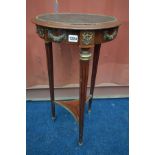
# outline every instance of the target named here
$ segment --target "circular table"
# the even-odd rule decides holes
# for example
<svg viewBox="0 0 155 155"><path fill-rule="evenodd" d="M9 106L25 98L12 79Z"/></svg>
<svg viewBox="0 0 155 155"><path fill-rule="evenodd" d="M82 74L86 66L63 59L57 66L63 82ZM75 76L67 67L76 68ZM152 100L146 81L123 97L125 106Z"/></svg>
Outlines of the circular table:
<svg viewBox="0 0 155 155"><path fill-rule="evenodd" d="M32 19L32 21L36 26L36 30L39 36L40 37L45 40L45 45L47 58L47 62L49 81L51 103L52 119L55 120L55 103L62 106L71 113L79 124L79 145L83 144L83 138L84 116L84 112L85 104L88 103L88 111L91 112L91 107L93 96L94 89L97 70L98 62L100 51L101 43L112 41L116 37L120 23L115 17L111 16L102 15L88 14L81 14L61 13L55 14L47 13L39 15ZM80 50L79 54L80 56L80 85L79 100L67 101L55 101L54 96L54 90L53 61L53 57L52 42L61 43L74 44L79 46ZM91 51L90 53L90 48L94 48L93 63L91 79L90 94L88 97L86 96L87 92L87 84L88 78L89 62L92 56Z"/></svg>

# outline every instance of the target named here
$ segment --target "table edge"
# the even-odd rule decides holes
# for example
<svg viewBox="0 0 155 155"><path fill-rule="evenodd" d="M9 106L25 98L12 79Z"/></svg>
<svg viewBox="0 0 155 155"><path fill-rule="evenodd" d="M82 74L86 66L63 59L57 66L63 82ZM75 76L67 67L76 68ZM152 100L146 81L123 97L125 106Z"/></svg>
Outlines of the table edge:
<svg viewBox="0 0 155 155"><path fill-rule="evenodd" d="M116 21L100 23L89 25L90 24L86 25L88 24L84 25L80 24L75 24L61 23L60 25L60 22L53 22L47 23L49 22L38 21L36 18L37 16L49 14L56 14L54 13L42 13L44 14L40 14L32 18L32 23L34 23L34 24L50 28L68 29L75 30L90 30L105 29L110 28L117 27L121 25L121 23L116 17L112 16L109 17L113 17L117 20ZM107 16L109 15L93 14L86 14L89 15L94 15L103 16ZM69 13L55 13L58 14L71 14ZM81 13L71 13L74 14L83 14Z"/></svg>

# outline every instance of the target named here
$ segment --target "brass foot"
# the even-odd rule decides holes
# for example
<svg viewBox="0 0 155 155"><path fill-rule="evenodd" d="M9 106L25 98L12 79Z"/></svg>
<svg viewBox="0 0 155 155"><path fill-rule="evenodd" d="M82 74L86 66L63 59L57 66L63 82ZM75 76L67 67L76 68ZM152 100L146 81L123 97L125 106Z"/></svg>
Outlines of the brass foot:
<svg viewBox="0 0 155 155"><path fill-rule="evenodd" d="M56 116L53 117L52 115L52 120L55 121L56 120Z"/></svg>
<svg viewBox="0 0 155 155"><path fill-rule="evenodd" d="M88 113L91 113L91 109L88 109Z"/></svg>
<svg viewBox="0 0 155 155"><path fill-rule="evenodd" d="M81 141L78 142L79 146L82 146L83 145L83 141L79 142Z"/></svg>

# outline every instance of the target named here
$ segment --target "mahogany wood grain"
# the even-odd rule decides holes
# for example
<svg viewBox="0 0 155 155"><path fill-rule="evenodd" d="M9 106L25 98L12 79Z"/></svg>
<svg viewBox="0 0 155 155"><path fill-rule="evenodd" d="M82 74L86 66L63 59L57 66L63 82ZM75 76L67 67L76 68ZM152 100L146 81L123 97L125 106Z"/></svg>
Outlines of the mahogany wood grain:
<svg viewBox="0 0 155 155"><path fill-rule="evenodd" d="M90 98L88 106L88 111L90 112L91 111L91 107L93 96L95 83L97 71L98 63L100 52L100 50L101 44L96 44L94 48L93 62L92 73L91 79L90 94L91 98Z"/></svg>
<svg viewBox="0 0 155 155"><path fill-rule="evenodd" d="M120 23L117 19L116 17L112 16L103 15L99 14L89 14L71 13L58 13L54 14L50 13L44 13L46 14L41 14L37 16L32 19L32 22L38 25L40 25L51 28L57 28L79 30L91 30L96 29L94 30L101 29L105 29L111 27L116 27L120 25Z"/></svg>
<svg viewBox="0 0 155 155"><path fill-rule="evenodd" d="M84 116L84 112L86 100L87 88L88 77L89 65L91 54L89 51L90 48L94 47L94 52L92 72L90 94L88 99L89 101L89 111L91 107L93 95L97 70L98 62L100 51L101 43L105 43L113 40L116 38L118 30L120 23L115 17L111 16L102 15L88 14L75 14L65 13L55 14L47 13L49 14L44 14L36 16L32 21L36 24L36 29L39 37L45 40L45 45L47 58L47 62L49 82L50 89L51 105L52 118L55 119L55 103L59 104L69 111L79 123L79 144L80 146L83 142ZM80 90L79 94L80 98L79 101L57 101L59 102L54 101L54 84L53 59L52 42L60 43L73 44L78 45L81 50L80 52ZM77 38L76 40L70 40L70 36L73 36Z"/></svg>
<svg viewBox="0 0 155 155"><path fill-rule="evenodd" d="M53 102L63 107L69 112L71 113L77 122L78 124L79 122L79 100L72 100L70 101L57 101Z"/></svg>
<svg viewBox="0 0 155 155"><path fill-rule="evenodd" d="M55 111L54 96L54 82L53 67L53 53L52 46L52 42L45 42L46 53L47 59L47 63L48 73L49 81L50 95L51 101L51 105L52 119L55 120Z"/></svg>
<svg viewBox="0 0 155 155"><path fill-rule="evenodd" d="M84 119L84 112L86 99L87 89L88 76L89 66L89 60L81 60L80 58L80 93L79 91L80 97L80 109L79 124L79 145L82 145L83 141L83 135ZM83 53L83 48L82 51Z"/></svg>

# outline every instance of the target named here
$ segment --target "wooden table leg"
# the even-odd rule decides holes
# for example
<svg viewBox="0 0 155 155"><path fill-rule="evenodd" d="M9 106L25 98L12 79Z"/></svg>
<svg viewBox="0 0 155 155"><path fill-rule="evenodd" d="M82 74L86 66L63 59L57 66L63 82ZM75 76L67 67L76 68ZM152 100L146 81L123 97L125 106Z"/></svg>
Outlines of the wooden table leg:
<svg viewBox="0 0 155 155"><path fill-rule="evenodd" d="M91 52L90 54L89 49L81 49L80 58L80 105L79 103L80 109L79 125L79 145L82 145L83 141L83 134L84 118L84 111L86 99L87 86L88 78L89 65L89 61L91 57Z"/></svg>
<svg viewBox="0 0 155 155"><path fill-rule="evenodd" d="M48 70L49 84L50 91L51 105L52 118L54 121L56 117L55 116L55 111L54 96L54 82L53 67L53 53L52 46L52 42L49 42L45 41L46 54L47 58L47 66Z"/></svg>
<svg viewBox="0 0 155 155"><path fill-rule="evenodd" d="M93 64L92 71L91 81L90 94L91 97L89 101L88 108L89 113L91 111L91 107L93 96L95 83L97 70L99 57L101 44L96 44L94 48Z"/></svg>

